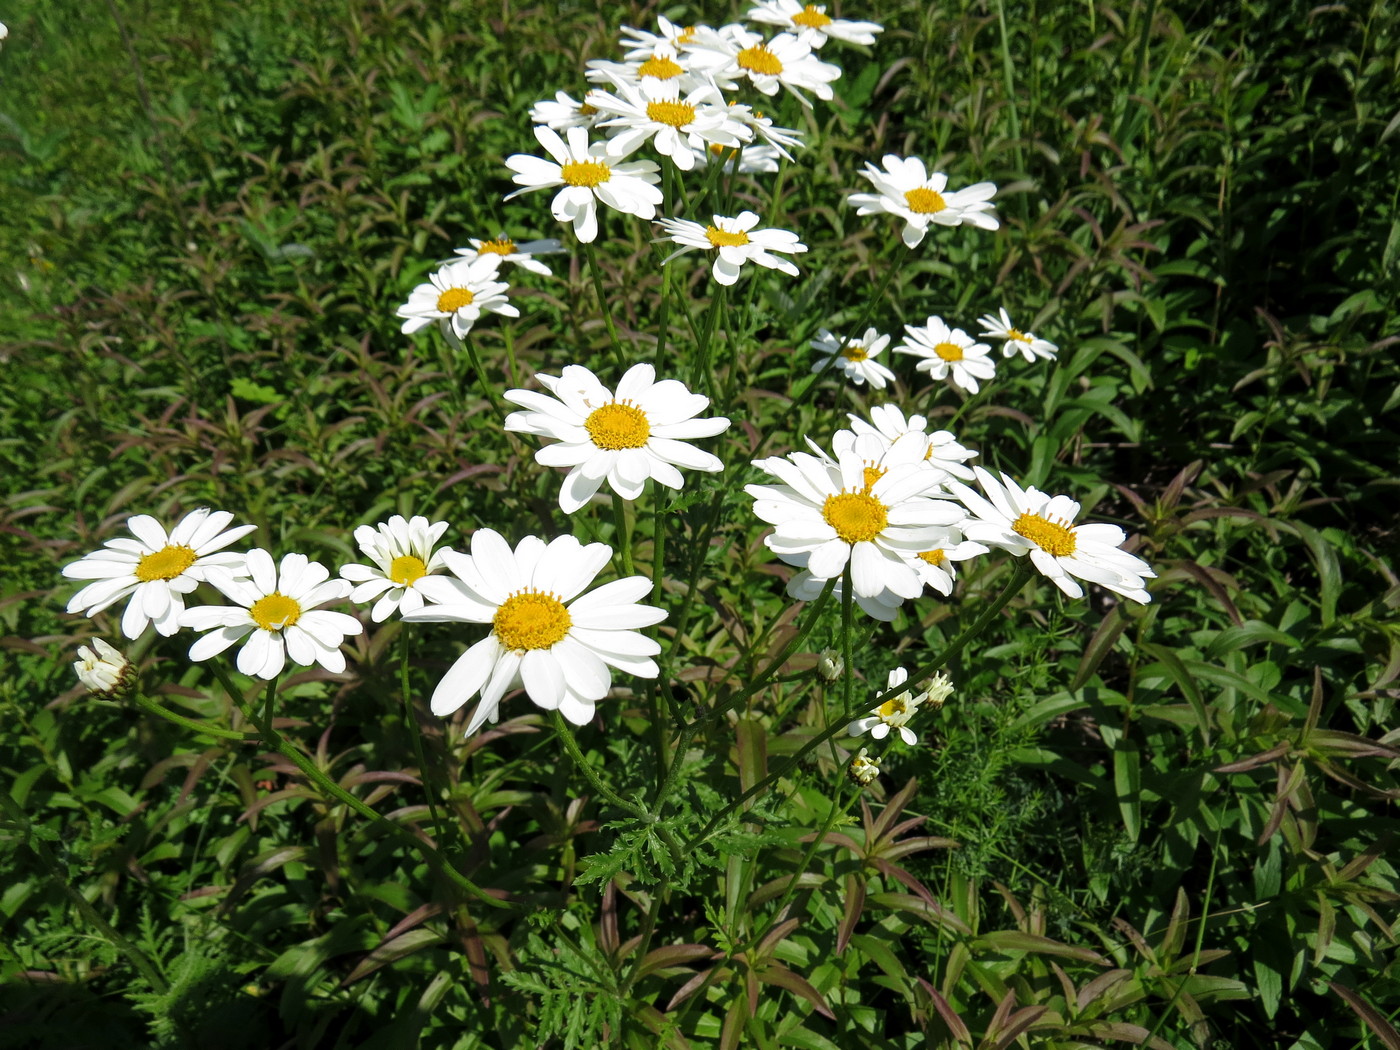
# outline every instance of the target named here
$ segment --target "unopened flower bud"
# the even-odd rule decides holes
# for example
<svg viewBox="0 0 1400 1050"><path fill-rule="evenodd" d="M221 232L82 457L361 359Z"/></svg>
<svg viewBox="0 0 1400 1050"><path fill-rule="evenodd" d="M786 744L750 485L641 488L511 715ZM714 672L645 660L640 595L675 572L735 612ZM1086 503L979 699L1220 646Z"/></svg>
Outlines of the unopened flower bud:
<svg viewBox="0 0 1400 1050"><path fill-rule="evenodd" d="M80 647L78 651L79 658L74 664L74 668L81 683L88 688L91 694L109 699L119 699L127 693L134 681L135 673L134 669L121 652L100 638L94 638L93 643L96 652L86 646Z"/></svg>
<svg viewBox="0 0 1400 1050"><path fill-rule="evenodd" d="M868 757L868 749L862 748L852 760L848 768L848 774L852 780L861 786L867 786L876 779L880 771L876 761Z"/></svg>
<svg viewBox="0 0 1400 1050"><path fill-rule="evenodd" d="M817 672L824 679L828 681L835 681L843 676L845 668L844 661L838 651L832 648L827 648L821 652L817 665Z"/></svg>
<svg viewBox="0 0 1400 1050"><path fill-rule="evenodd" d="M923 684L923 689L926 695L924 702L936 710L941 707L953 692L954 688L950 680L946 675L939 673Z"/></svg>

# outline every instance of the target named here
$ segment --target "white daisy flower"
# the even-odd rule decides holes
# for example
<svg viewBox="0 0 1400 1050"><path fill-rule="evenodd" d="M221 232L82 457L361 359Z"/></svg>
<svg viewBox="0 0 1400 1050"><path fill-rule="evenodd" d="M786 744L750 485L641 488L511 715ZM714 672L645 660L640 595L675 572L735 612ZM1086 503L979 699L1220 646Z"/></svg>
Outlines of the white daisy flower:
<svg viewBox="0 0 1400 1050"><path fill-rule="evenodd" d="M784 230L755 228L760 216L750 211L743 211L737 217L713 216L713 224L706 226L687 220L670 218L657 220L673 242L682 245L680 250L667 257L666 262L693 249L712 251L716 254L712 272L716 282L728 286L737 282L743 264L750 262L794 276L800 273L795 264L772 253L805 253L808 249L794 233Z"/></svg>
<svg viewBox="0 0 1400 1050"><path fill-rule="evenodd" d="M930 549L918 552L910 562L924 584L946 597L951 594L956 577L955 562L966 560L989 552L989 548L980 543L965 539L961 529L955 526L949 526L942 529L943 534Z"/></svg>
<svg viewBox="0 0 1400 1050"><path fill-rule="evenodd" d="M93 650L84 645L78 648L78 659L73 666L81 684L93 694L114 698L120 689L132 682L134 673L129 662L121 652L101 638L93 638Z"/></svg>
<svg viewBox="0 0 1400 1050"><path fill-rule="evenodd" d="M1047 340L1036 337L1033 332L1019 330L1013 326L1006 308L999 308L999 317L989 314L978 319L983 328L982 336L1004 339L1002 350L1004 357L1010 358L1019 351L1028 362L1034 362L1038 357L1044 359L1054 359L1059 348Z"/></svg>
<svg viewBox="0 0 1400 1050"><path fill-rule="evenodd" d="M977 393L980 381L992 378L995 373L995 363L989 356L990 346L977 342L961 329L952 329L938 316L930 316L922 327L906 325L907 339L894 350L921 358L915 370L927 372L933 379L944 380L970 393Z"/></svg>
<svg viewBox="0 0 1400 1050"><path fill-rule="evenodd" d="M777 173L778 169L779 150L767 144L746 145L738 149L724 147L716 144L709 146L705 152L704 157L708 166L719 166L733 171L736 152L738 155L737 172L745 175Z"/></svg>
<svg viewBox="0 0 1400 1050"><path fill-rule="evenodd" d="M618 94L598 91L595 105L611 117L599 124L613 135L605 145L609 157L627 157L649 139L659 154L670 158L683 172L694 169L697 153L703 156L709 144L735 149L752 137L752 131L729 110L718 91L712 84L703 84L682 97L679 83L647 80L636 85L618 84Z"/></svg>
<svg viewBox="0 0 1400 1050"><path fill-rule="evenodd" d="M806 567L809 557L805 555L780 555L781 560L801 569L789 581L785 589L787 595L797 601L814 601L830 581L816 578ZM893 622L904 599L886 588L878 594L869 597L854 593L852 597L854 604L870 617L881 622ZM832 592L832 600L840 604L844 599L842 582L838 579Z"/></svg>
<svg viewBox="0 0 1400 1050"><path fill-rule="evenodd" d="M976 457L978 453L963 446L950 431L942 430L927 433L928 422L925 416L915 414L906 418L901 410L892 403L871 408L869 422L853 414L848 415L853 430L838 432L833 442L834 449L839 450L844 440L842 434L851 433L857 437L872 436L880 440L886 449L907 434L918 434L927 444L923 459L930 465L956 477L971 481L974 476L972 468L966 465L966 461Z"/></svg>
<svg viewBox="0 0 1400 1050"><path fill-rule="evenodd" d="M716 473L724 468L718 458L687 443L689 439L713 437L729 427L727 417L694 418L709 405L708 397L691 392L678 380L655 381L654 366L642 362L628 369L612 394L585 366L567 365L560 377L539 374L535 377L555 396L517 388L505 392L504 399L526 410L507 415L504 429L558 439L557 443L540 448L535 457L538 464L570 468L559 493L560 507L570 515L587 504L604 482L626 500L638 499L648 478L673 489L682 488L683 478L677 467Z"/></svg>
<svg viewBox="0 0 1400 1050"><path fill-rule="evenodd" d="M560 253L563 247L558 239L540 239L517 243L503 233L491 240L469 239L472 248L455 249L455 254L469 260L487 256L496 256L498 263L510 263L542 276L551 276L551 270L534 256Z"/></svg>
<svg viewBox="0 0 1400 1050"><path fill-rule="evenodd" d="M860 174L875 186L877 193L858 193L848 196L847 203L856 206L858 216L887 212L903 218L906 224L902 234L904 242L910 249L921 243L930 224L953 226L967 224L988 230L998 230L1000 222L990 213L993 206L990 202L997 189L994 183L982 182L955 192L947 191L947 176L937 171L929 176L922 161L917 158L904 159L890 153L883 158L884 171L867 162L865 171Z"/></svg>
<svg viewBox="0 0 1400 1050"><path fill-rule="evenodd" d="M506 165L516 172L512 180L523 187L507 196L506 201L531 190L563 186L552 202L552 213L559 222L571 222L579 242L590 243L598 236L597 204L599 200L613 209L648 220L654 218L656 206L662 202L657 163L650 161L637 161L620 164L606 154L606 143L589 144L587 130L578 127L568 128L567 143L548 127L536 126L535 136L554 160L549 161L523 154L516 154L506 159Z"/></svg>
<svg viewBox="0 0 1400 1050"><path fill-rule="evenodd" d="M575 100L565 92L558 90L554 100L542 100L534 104L528 112L532 123L544 125L556 131L563 131L573 127L592 128L603 117L592 103L593 91L586 92L582 100Z"/></svg>
<svg viewBox="0 0 1400 1050"><path fill-rule="evenodd" d="M435 322L448 322L459 339L465 337L485 312L519 318L519 310L508 303L505 294L509 284L495 280L500 261L500 255L486 254L472 259L449 262L429 275L429 281L416 287L410 294L408 301L396 310L396 316L405 319L400 330L405 334L411 334Z"/></svg>
<svg viewBox="0 0 1400 1050"><path fill-rule="evenodd" d="M847 728L848 736L859 736L868 733L874 740L883 740L892 729L897 730L904 743L910 746L917 744L917 735L906 725L928 697L927 691L915 692L904 690L890 697L871 711L869 716L852 721ZM893 688L905 684L909 674L902 666L889 671L886 688Z"/></svg>
<svg viewBox="0 0 1400 1050"><path fill-rule="evenodd" d="M802 133L796 130L777 126L773 121L762 112L740 103L732 102L729 105L730 112L750 129L754 136L760 139L786 160L792 161L793 157L788 151L789 147L799 150L803 146Z"/></svg>
<svg viewBox="0 0 1400 1050"><path fill-rule="evenodd" d="M1127 536L1119 526L1101 523L1073 524L1081 505L1064 495L1051 496L1032 487L1022 488L1003 472L1000 483L986 471L976 467L976 477L988 498L984 498L969 487L955 482L949 487L973 515L962 528L968 538L1000 548L1018 556L1029 554L1035 567L1071 598L1083 597L1083 588L1070 577L1097 584L1142 604L1151 600L1144 581L1157 575L1145 561L1119 548Z"/></svg>
<svg viewBox="0 0 1400 1050"><path fill-rule="evenodd" d="M362 552L374 565L350 564L340 568L340 577L357 585L349 595L350 601L358 605L378 598L370 614L374 623L382 622L395 611L409 612L423 607L422 581L443 568L444 549L434 550L434 546L448 527L447 521L431 523L423 515L407 520L402 515L396 515L374 527L363 525L355 530L354 537Z"/></svg>
<svg viewBox="0 0 1400 1050"><path fill-rule="evenodd" d="M801 42L819 50L829 38L867 46L875 44L875 34L882 32L884 28L877 23L834 19L826 15L826 5L803 4L798 0L760 0L745 16L750 21L779 26L794 33Z"/></svg>
<svg viewBox="0 0 1400 1050"><path fill-rule="evenodd" d="M684 46L684 54L691 56L696 68L717 78L743 76L750 80L757 91L772 97L782 86L809 108L812 104L803 92L808 90L826 102L835 96L830 84L841 76L839 66L821 61L813 55L811 46L790 34L780 34L767 41L761 35L735 26L727 31L698 31L693 39Z"/></svg>
<svg viewBox="0 0 1400 1050"><path fill-rule="evenodd" d="M841 575L849 562L854 595L872 599L888 590L903 600L919 596L923 585L906 559L934 545L940 527L961 522L966 513L952 501L930 498L939 488L939 476L923 468L921 443L900 441L877 464L866 463L854 448L839 452L835 458L798 453L753 462L755 466L779 480L779 485L748 485L745 490L755 499L756 516L776 527L764 542L778 556L807 555L807 569L815 579L824 581Z"/></svg>
<svg viewBox="0 0 1400 1050"><path fill-rule="evenodd" d="M155 518L136 514L125 523L135 539L118 538L106 541L103 548L63 567L62 574L69 579L94 580L71 598L66 609L91 617L129 596L121 622L122 632L128 639L138 638L150 622L163 637L177 633L186 595L195 590L211 567L246 576L243 553L216 553L256 529L252 524L227 528L234 518L231 513L200 508L185 515L168 534Z"/></svg>
<svg viewBox="0 0 1400 1050"><path fill-rule="evenodd" d="M652 33L626 26L622 27L621 42L626 49L625 57L629 59L644 58L652 54L659 48L678 49L693 39L699 29L707 27L683 26L672 22L664 16L658 16L658 33Z"/></svg>
<svg viewBox="0 0 1400 1050"><path fill-rule="evenodd" d="M500 701L507 691L521 684L537 707L560 711L570 722L582 726L594 716L595 704L611 690L611 668L651 679L660 673L652 657L661 651L659 644L638 631L665 619L665 610L637 603L652 592L652 582L643 576L626 577L583 594L611 557L611 548L601 542L585 545L569 535L548 542L528 535L513 550L496 531L481 528L472 536L470 557L451 550L445 554L451 576L432 577L432 598L438 603L404 616L410 622L465 622L491 625L491 633L470 647L453 665L431 695L431 711L440 716L452 713L480 692L480 701L465 730L470 735L486 721L497 722Z"/></svg>
<svg viewBox="0 0 1400 1050"><path fill-rule="evenodd" d="M240 673L270 681L282 672L288 658L299 666L318 664L332 673L344 672L346 660L339 648L345 637L362 633L363 627L353 615L316 608L326 602L345 598L352 588L349 580L331 580L329 569L299 553L286 554L278 566L267 551L255 548L247 553L248 580L238 580L216 569L210 572L210 580L235 606L207 606L187 610L181 617L181 625L208 632L191 646L189 659L203 662L245 639L236 661Z"/></svg>
<svg viewBox="0 0 1400 1050"><path fill-rule="evenodd" d="M880 390L896 378L893 372L873 359L885 350L891 338L870 326L863 336L842 341L825 328L819 330L818 337L810 342L810 346L825 356L813 364L811 371L815 373L823 371L831 362L858 386L868 382L873 389Z"/></svg>
<svg viewBox="0 0 1400 1050"><path fill-rule="evenodd" d="M867 786L877 778L880 772L877 760L869 757L868 748L861 748L849 764L847 772L849 777L860 786Z"/></svg>
<svg viewBox="0 0 1400 1050"><path fill-rule="evenodd" d="M648 51L633 52L632 56L621 62L599 59L586 62L585 78L592 84L611 84L616 87L635 86L667 87L687 92L706 86L727 90L733 89L738 83L737 74L726 75L724 71L697 70L693 61L673 45L663 43Z"/></svg>

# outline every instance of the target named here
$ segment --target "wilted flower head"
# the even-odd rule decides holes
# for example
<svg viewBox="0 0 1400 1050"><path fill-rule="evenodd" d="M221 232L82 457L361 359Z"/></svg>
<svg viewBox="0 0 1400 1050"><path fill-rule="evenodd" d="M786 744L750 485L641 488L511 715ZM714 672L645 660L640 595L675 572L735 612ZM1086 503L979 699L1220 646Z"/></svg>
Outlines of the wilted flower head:
<svg viewBox="0 0 1400 1050"><path fill-rule="evenodd" d="M867 748L861 748L849 764L847 772L849 777L860 786L867 786L878 777L880 770L876 760L869 757Z"/></svg>
<svg viewBox="0 0 1400 1050"><path fill-rule="evenodd" d="M872 710L869 716L852 721L847 730L850 736L858 736L868 732L874 740L883 740L892 729L897 730L905 744L912 746L917 743L917 735L906 725L928 697L926 692L915 693L905 689L887 699ZM893 688L902 685L907 681L908 673L904 668L899 667L890 671L887 680L888 687Z"/></svg>
<svg viewBox="0 0 1400 1050"><path fill-rule="evenodd" d="M845 665L844 660L839 652L833 648L826 648L820 653L816 669L819 675L827 681L836 681L844 675Z"/></svg>

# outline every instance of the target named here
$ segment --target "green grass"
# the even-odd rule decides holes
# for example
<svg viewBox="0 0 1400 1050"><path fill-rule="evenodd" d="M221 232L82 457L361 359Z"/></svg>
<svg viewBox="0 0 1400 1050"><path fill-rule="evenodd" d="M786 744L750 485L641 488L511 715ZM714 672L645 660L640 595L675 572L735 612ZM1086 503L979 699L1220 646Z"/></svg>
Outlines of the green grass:
<svg viewBox="0 0 1400 1050"><path fill-rule="evenodd" d="M414 736L456 829L443 844L473 883L509 897L511 908L486 907L265 744L194 733L133 706L86 698L69 670L77 645L117 626L66 615L61 567L115 536L128 516L217 505L258 526L257 545L341 564L357 559L351 531L397 512L450 520L456 547L476 528L618 542L607 512L564 516L534 439L508 440L465 365L442 357L436 333L401 336L393 308L468 236L562 236L539 193L511 200L506 155L535 151L527 110L540 97L583 90L583 61L616 55L617 25L653 26L654 9L563 1L526 8L459 2L31 3L11 4L0 62L0 564L0 765L9 789L0 828L0 1028L14 1047L1045 1047L1102 1046L1372 1048L1400 1045L1394 918L1400 640L1394 523L1400 222L1393 157L1400 137L1400 16L1384 4L910 3L841 12L887 26L875 48L824 51L845 69L833 104L773 103L812 143L778 181L738 182L735 201L804 236L801 278L746 272L718 324L719 409L737 424L707 446L731 466L721 478L691 473L680 496L635 505L633 556L650 576L661 519L673 626L687 578L699 584L668 678L673 717L688 721L733 701L800 629L812 631L773 683L699 728L679 787L650 820L658 780L655 691L626 675L578 742L612 802L576 767L547 718L518 696L493 731L462 739L462 719L430 716L425 700L465 636L444 625L367 624L343 676L308 670L280 681L277 726L337 784L395 822L432 835ZM760 480L747 461L800 448L884 399L825 376L801 398L816 329L855 326L892 267L898 267L870 322L889 332L936 312L965 326L1001 305L1062 347L1054 366L1006 366L986 393L964 401L904 366L892 400L955 430L987 466L1083 502L1088 517L1122 523L1160 576L1145 608L1093 588L1077 603L1034 581L948 668L958 692L919 724L920 746L888 748L879 784L857 797L825 747L709 838L707 821L843 713L845 686L812 675L816 651L843 643L838 602L816 618L791 603L741 484ZM474 331L494 388L578 361L615 380L614 356L583 255L575 250L548 281L511 278L521 320ZM843 200L885 152L921 156L957 184L996 181L1001 231L938 230L901 264L896 221L860 218ZM943 650L1011 578L1010 558L971 561L950 601L928 594L887 627L858 615L850 639L856 703L898 662L911 669ZM629 361L653 356L662 283L649 229L613 216L599 245L605 290ZM146 697L213 728L256 731L181 636L130 645ZM694 256L674 262L667 365L688 379L713 286ZM686 7L663 13L712 25L744 12ZM406 645L416 713L406 725L399 674Z"/></svg>

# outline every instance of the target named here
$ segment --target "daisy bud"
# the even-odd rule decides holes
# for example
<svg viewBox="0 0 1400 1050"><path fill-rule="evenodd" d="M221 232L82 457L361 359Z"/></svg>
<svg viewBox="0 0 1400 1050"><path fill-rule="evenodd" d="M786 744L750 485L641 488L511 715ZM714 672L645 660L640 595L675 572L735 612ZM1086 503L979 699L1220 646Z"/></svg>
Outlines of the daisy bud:
<svg viewBox="0 0 1400 1050"><path fill-rule="evenodd" d="M878 764L875 760L868 757L868 749L862 748L852 760L848 768L848 775L854 782L863 787L867 786L877 778L880 772Z"/></svg>
<svg viewBox="0 0 1400 1050"><path fill-rule="evenodd" d="M827 681L836 681L843 676L845 668L844 661L838 651L832 648L826 648L820 654L817 666L817 671L820 676Z"/></svg>
<svg viewBox="0 0 1400 1050"><path fill-rule="evenodd" d="M129 693L135 679L135 670L121 652L100 638L94 638L93 643L96 652L86 646L79 647L78 657L73 666L81 683L88 688L90 695L106 699L119 700Z"/></svg>
<svg viewBox="0 0 1400 1050"><path fill-rule="evenodd" d="M948 697L952 695L954 688L950 680L946 675L940 673L922 684L921 688L925 695L924 703L936 709L942 707Z"/></svg>

